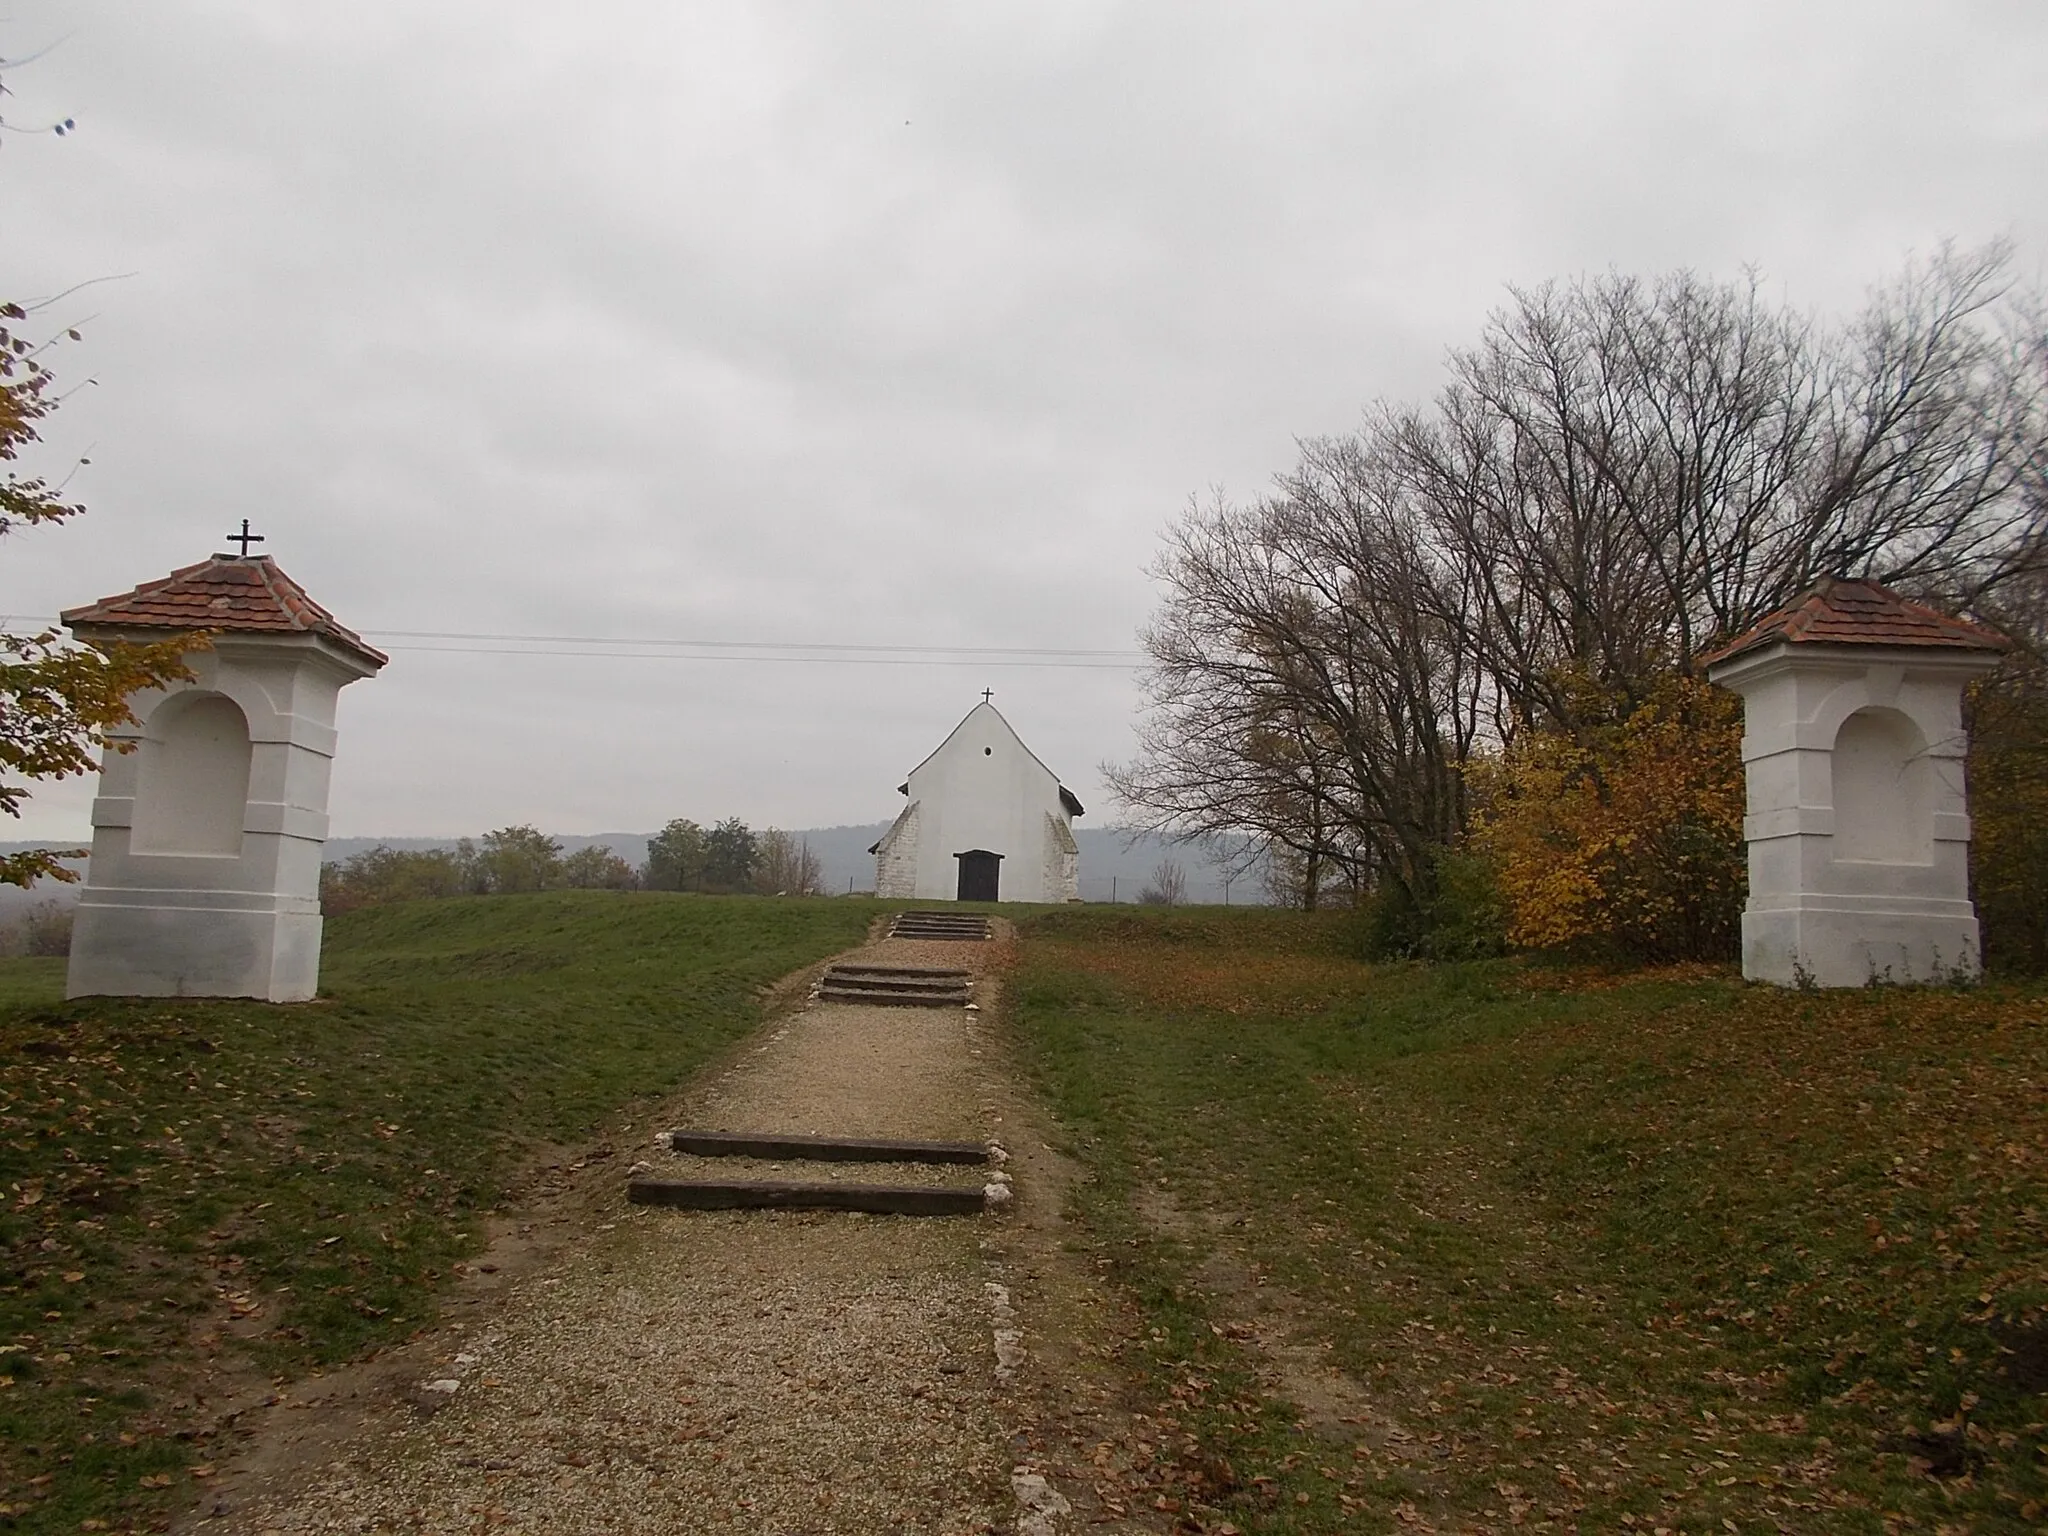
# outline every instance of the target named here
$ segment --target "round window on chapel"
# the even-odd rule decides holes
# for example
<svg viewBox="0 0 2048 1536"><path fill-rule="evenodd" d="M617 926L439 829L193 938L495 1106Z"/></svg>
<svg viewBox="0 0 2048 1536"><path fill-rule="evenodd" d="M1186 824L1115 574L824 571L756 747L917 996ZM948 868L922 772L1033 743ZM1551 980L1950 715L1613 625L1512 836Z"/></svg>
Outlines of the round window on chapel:
<svg viewBox="0 0 2048 1536"><path fill-rule="evenodd" d="M984 756L992 756L992 747L984 746Z"/></svg>

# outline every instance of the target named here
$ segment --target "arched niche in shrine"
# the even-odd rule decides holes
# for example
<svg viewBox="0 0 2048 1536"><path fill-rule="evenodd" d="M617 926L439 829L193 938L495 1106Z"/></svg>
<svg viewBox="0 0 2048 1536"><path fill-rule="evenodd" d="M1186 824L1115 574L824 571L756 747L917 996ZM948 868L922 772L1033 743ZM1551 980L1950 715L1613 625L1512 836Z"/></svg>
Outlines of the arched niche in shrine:
<svg viewBox="0 0 2048 1536"><path fill-rule="evenodd" d="M240 856L253 750L247 719L240 705L223 693L196 690L170 695L152 712L145 725L136 777L132 850L135 854L233 857Z"/></svg>
<svg viewBox="0 0 2048 1536"><path fill-rule="evenodd" d="M1923 865L1933 862L1933 777L1925 739L1911 718L1895 708L1862 708L1849 715L1838 730L1831 756L1834 860L1878 864Z"/></svg>

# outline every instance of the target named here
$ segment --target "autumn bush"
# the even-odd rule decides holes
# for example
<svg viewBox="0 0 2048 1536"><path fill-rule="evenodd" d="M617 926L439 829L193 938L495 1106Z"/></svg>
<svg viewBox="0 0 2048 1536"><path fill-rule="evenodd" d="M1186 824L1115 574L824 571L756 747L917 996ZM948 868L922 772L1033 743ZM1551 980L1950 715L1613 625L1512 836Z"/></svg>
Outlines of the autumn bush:
<svg viewBox="0 0 2048 1536"><path fill-rule="evenodd" d="M1354 902L1358 951L1369 960L1410 959L1457 961L1498 957L1508 949L1507 914L1497 872L1490 858L1471 847L1441 850L1430 867L1430 898L1419 904L1405 885L1387 881Z"/></svg>
<svg viewBox="0 0 2048 1536"><path fill-rule="evenodd" d="M2025 643L2020 652L1971 691L1968 776L1973 827L1972 880L1987 967L2011 973L2048 974L2048 660Z"/></svg>
<svg viewBox="0 0 2048 1536"><path fill-rule="evenodd" d="M487 832L480 840L460 839L453 848L402 850L383 845L322 866L321 893L323 912L332 915L393 902L465 895L514 894L563 889L631 890L639 887L639 874L607 845L590 845L564 856L560 842L527 824Z"/></svg>
<svg viewBox="0 0 2048 1536"><path fill-rule="evenodd" d="M0 953L49 958L69 956L76 904L47 897L27 907L0 934Z"/></svg>
<svg viewBox="0 0 2048 1536"><path fill-rule="evenodd" d="M343 860L322 864L319 894L324 915L335 916L367 906L432 897L447 897L473 893L473 887L456 853L447 849L401 850L380 845Z"/></svg>
<svg viewBox="0 0 2048 1536"><path fill-rule="evenodd" d="M1539 728L1514 741L1499 757L1476 765L1471 776L1479 806L1471 847L1490 863L1503 905L1509 942L1527 948L1591 947L1651 961L1722 959L1737 953L1745 879L1741 704L1734 696L1692 676L1672 675L1633 708L1614 706L1609 719L1576 729Z"/></svg>

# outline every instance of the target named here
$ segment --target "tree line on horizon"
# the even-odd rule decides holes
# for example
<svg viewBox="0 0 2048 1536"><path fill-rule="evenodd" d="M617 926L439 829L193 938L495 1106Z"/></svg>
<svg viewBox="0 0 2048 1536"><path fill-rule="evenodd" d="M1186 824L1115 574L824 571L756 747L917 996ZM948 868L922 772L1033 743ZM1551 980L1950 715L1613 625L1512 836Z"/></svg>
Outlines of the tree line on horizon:
<svg viewBox="0 0 2048 1536"><path fill-rule="evenodd" d="M502 828L444 849L402 850L382 845L322 867L321 909L330 915L389 902L439 897L512 894L559 889L651 890L722 894L810 896L821 894L822 864L805 839L774 827L758 833L734 816L705 827L688 819L674 819L649 840L647 860L637 869L607 845L595 844L564 854L561 843L527 824Z"/></svg>
<svg viewBox="0 0 2048 1536"><path fill-rule="evenodd" d="M2009 660L1971 693L1974 884L1991 956L2048 966L2048 327L2040 298L2015 283L2007 245L1917 260L1846 320L1823 320L1770 301L1759 276L1721 283L1684 270L1646 279L1614 273L1512 290L1474 343L1449 352L1449 381L1428 402L1375 404L1355 432L1302 441L1297 464L1256 500L1194 502L1168 529L1154 569L1166 596L1141 638L1150 658L1137 754L1104 770L1134 826L1189 841L1247 832L1239 864L1268 860L1274 896L1297 905L1356 904L1373 953L1446 956L1581 944L1644 959L1722 959L1735 953L1746 886L1739 701L1704 681L1699 658L1827 576L1867 579L1991 624L2016 642Z"/></svg>

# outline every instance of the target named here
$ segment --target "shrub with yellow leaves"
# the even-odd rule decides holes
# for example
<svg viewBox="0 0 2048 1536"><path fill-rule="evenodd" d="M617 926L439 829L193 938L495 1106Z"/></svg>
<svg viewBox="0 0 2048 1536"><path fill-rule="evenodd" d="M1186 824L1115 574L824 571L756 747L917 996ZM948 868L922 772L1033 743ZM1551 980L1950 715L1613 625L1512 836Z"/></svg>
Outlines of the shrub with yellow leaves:
<svg viewBox="0 0 2048 1536"><path fill-rule="evenodd" d="M1656 961L1718 959L1736 954L1746 875L1742 822L1745 804L1739 700L1695 677L1673 674L1658 684L1633 709L1616 706L1606 721L1573 732L1538 727L1473 771L1480 809L1473 844L1491 862L1507 911L1510 943L1540 949L1585 945Z"/></svg>

